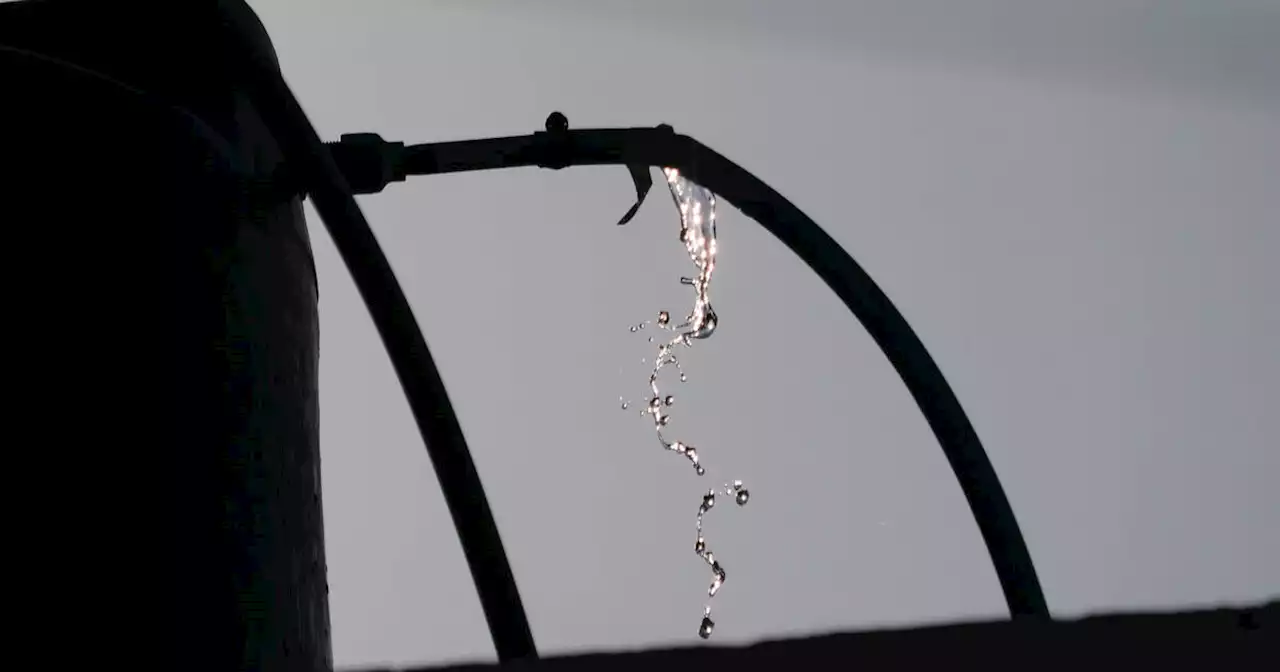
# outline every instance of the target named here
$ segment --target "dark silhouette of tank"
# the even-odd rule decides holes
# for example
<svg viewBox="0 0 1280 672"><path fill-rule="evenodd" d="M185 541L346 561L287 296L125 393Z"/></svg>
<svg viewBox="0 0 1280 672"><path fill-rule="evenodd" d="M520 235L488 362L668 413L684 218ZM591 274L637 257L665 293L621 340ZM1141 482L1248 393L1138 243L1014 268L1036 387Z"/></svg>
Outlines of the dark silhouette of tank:
<svg viewBox="0 0 1280 672"><path fill-rule="evenodd" d="M5 324L12 417L28 429L5 472L11 488L28 487L18 557L33 594L15 603L41 631L58 631L64 646L43 654L55 659L86 647L109 666L179 670L330 670L331 664L318 442L316 276L299 198L272 192L270 176L282 153L226 66L219 35L238 3L197 2L25 2L0 5L0 162L7 283L14 298ZM256 17L242 12L238 29L255 41L261 58L274 62L272 47Z"/></svg>

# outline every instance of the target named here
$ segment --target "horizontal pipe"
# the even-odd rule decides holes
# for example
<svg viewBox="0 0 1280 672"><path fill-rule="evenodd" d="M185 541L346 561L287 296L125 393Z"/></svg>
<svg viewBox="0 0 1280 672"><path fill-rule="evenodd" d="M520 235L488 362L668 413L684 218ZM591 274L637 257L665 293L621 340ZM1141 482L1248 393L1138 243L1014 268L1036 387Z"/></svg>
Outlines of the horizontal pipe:
<svg viewBox="0 0 1280 672"><path fill-rule="evenodd" d="M560 168L581 165L617 165L671 167L710 190L759 223L800 258L828 285L871 335L901 377L935 435L959 483L987 547L1011 616L1049 618L1049 611L1030 554L1001 483L967 415L927 349L889 298L857 262L811 218L762 180L705 145L664 125L651 128L552 130L521 136L415 145L405 148L400 170L411 176L529 166Z"/></svg>

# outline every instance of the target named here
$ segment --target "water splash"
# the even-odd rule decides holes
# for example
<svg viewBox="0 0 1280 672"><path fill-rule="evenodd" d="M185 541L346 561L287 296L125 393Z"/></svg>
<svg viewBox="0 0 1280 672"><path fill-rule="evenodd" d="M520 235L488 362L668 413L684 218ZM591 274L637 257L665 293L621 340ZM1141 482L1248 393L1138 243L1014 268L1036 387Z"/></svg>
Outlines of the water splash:
<svg viewBox="0 0 1280 672"><path fill-rule="evenodd" d="M673 324L669 311L660 311L655 319L631 326L630 331L636 334L650 324L656 324L659 330L675 333L660 343L649 378L649 399L639 413L651 418L660 443L665 449L686 458L700 477L707 473L696 447L677 440L668 440L663 431L670 422L670 409L676 401L675 395L663 394L658 384L663 368L675 366L682 384L688 380L676 351L680 348L690 348L695 341L708 339L718 327L718 317L710 303L709 288L716 264L717 250L715 213L716 197L711 191L685 178L675 169L667 168L663 170L671 193L680 214L680 239L698 271L697 277L680 277L681 284L695 289L694 304L682 323ZM712 570L712 579L698 634L704 639L709 638L714 630L710 602L725 583L725 571L708 546L703 533L704 517L715 506L716 490L711 488L703 497L697 513L695 552ZM747 504L750 495L740 480L724 486L722 491L740 506ZM625 411L630 405L623 399L621 406ZM654 337L648 337L650 343L656 342Z"/></svg>

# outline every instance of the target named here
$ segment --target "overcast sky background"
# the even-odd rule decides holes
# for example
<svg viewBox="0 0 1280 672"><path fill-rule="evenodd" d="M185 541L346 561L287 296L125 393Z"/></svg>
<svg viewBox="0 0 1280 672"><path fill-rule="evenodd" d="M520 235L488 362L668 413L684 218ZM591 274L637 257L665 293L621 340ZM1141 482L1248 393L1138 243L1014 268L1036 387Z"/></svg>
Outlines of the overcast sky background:
<svg viewBox="0 0 1280 672"><path fill-rule="evenodd" d="M564 110L574 127L672 124L752 170L811 215L875 277L929 347L976 426L1012 501L1055 615L1250 602L1280 595L1280 462L1275 427L1280 389L1280 299L1280 3L1262 0L689 1L460 1L255 0L289 81L323 135L375 130L388 139L423 142L534 132L552 110ZM722 326L684 358L690 382L675 387L673 435L699 446L711 474L702 479L656 444L650 425L617 403L643 394L649 345L626 328L665 309L683 315L691 296L676 280L692 268L677 239L678 214L659 184L633 224L613 226L634 197L624 168L580 168L557 172L533 169L412 179L361 201L407 292L449 387L502 533L542 653L693 643L709 573L693 553L693 514L708 480L745 479L753 495L747 508L717 507L708 520L708 538L727 569L713 644L805 633L1002 616L1002 595L975 525L933 435L888 363L830 290L768 234L726 204L719 220L721 258L711 292ZM436 481L389 362L333 244L308 207L320 277L323 479L335 657L337 665L493 659L492 644Z"/></svg>

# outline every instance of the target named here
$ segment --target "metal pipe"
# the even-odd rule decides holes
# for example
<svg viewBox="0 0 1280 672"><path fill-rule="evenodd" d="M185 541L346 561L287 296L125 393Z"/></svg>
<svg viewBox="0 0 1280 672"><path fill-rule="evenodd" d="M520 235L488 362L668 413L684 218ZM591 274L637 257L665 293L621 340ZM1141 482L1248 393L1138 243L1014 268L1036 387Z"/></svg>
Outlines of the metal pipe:
<svg viewBox="0 0 1280 672"><path fill-rule="evenodd" d="M1049 618L1048 608L1028 549L1002 485L972 425L943 374L899 310L854 259L817 224L781 194L742 167L688 136L676 134L671 127L568 130L562 115L549 117L546 131L523 136L413 145L390 157L397 177L527 166L558 168L579 165L671 166L726 200L765 228L807 264L825 282L869 332L903 380L939 442L975 518L995 568L1011 616Z"/></svg>
<svg viewBox="0 0 1280 672"><path fill-rule="evenodd" d="M226 56L289 159L333 239L375 323L402 386L444 494L500 660L536 657L536 648L505 551L462 431L438 370L411 309L389 263L354 198L347 182L278 70L241 56L253 52L235 49L239 32L229 32Z"/></svg>

